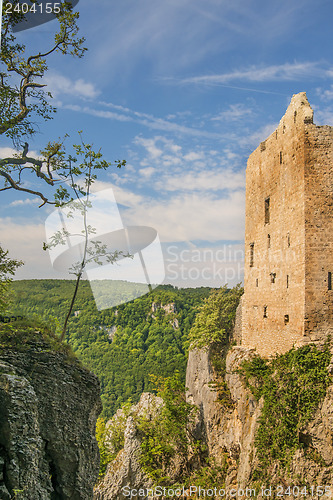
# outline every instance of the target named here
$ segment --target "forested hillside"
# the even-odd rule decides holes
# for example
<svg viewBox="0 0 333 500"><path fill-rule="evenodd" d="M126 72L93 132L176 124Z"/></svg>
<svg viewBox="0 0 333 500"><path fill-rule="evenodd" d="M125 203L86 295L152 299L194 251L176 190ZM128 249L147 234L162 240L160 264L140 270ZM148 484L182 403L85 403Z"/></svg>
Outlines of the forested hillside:
<svg viewBox="0 0 333 500"><path fill-rule="evenodd" d="M137 402L142 392L154 390L149 375L171 376L176 369L180 372L182 380L185 381L186 360L186 350L188 346L188 334L198 309L204 298L210 294L211 288L177 289L170 285L160 286L151 293L127 303L104 311L97 311L88 281L83 281L68 326L67 339L82 362L100 378L102 390L103 414L108 419L126 401L131 398L133 402ZM69 280L25 280L12 282L12 296L10 314L21 315L29 318L37 315L47 322L52 321L61 325L68 310L75 284ZM120 282L117 289L122 295L126 287Z"/></svg>

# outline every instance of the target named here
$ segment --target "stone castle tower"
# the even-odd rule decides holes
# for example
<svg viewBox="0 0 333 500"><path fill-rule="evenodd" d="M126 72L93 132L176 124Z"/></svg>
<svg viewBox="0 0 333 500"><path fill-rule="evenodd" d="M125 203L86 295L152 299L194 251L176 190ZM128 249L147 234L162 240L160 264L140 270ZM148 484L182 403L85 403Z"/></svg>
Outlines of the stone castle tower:
<svg viewBox="0 0 333 500"><path fill-rule="evenodd" d="M294 96L278 127L249 157L246 172L246 207L244 295L242 301L242 346L256 348L259 354L266 356L278 352L282 353L301 343L326 338L327 334L333 334L333 127L313 125L313 112L304 92Z"/></svg>

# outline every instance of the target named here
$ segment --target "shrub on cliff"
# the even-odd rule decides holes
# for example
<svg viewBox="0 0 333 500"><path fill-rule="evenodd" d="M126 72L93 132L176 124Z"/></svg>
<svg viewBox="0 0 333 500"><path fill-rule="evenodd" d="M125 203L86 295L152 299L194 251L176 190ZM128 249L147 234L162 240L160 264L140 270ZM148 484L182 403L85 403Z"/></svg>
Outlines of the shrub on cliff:
<svg viewBox="0 0 333 500"><path fill-rule="evenodd" d="M8 251L5 251L0 245L0 312L7 308L8 300L8 285L11 281L11 277L15 274L16 269L22 265L24 265L22 261L15 260L8 257Z"/></svg>
<svg viewBox="0 0 333 500"><path fill-rule="evenodd" d="M201 307L189 334L189 340L191 348L206 348L215 343L225 343L230 337L234 324L236 311L240 298L243 293L243 288L239 285L229 290L226 285L218 290L214 290Z"/></svg>
<svg viewBox="0 0 333 500"><path fill-rule="evenodd" d="M248 386L257 399L263 397L263 404L259 427L255 439L257 466L253 473L252 480L258 480L269 479L273 467L277 464L280 470L287 470L296 451L302 448L310 454L315 452L311 445L303 442L302 431L313 416L325 396L327 388L331 382L331 377L328 371L328 366L331 359L330 343L326 342L324 346L306 345L298 349L292 349L284 354L276 356L268 361L257 356L250 361L243 364L242 370Z"/></svg>

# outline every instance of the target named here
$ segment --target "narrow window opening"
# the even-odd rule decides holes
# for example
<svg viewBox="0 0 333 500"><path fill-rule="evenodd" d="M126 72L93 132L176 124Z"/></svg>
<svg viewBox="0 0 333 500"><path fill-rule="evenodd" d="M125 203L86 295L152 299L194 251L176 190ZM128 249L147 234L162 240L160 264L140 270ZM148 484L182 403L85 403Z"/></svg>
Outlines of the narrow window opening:
<svg viewBox="0 0 333 500"><path fill-rule="evenodd" d="M268 224L270 221L270 199L269 197L265 199L265 224Z"/></svg>
<svg viewBox="0 0 333 500"><path fill-rule="evenodd" d="M263 318L267 318L267 306L264 306L263 309Z"/></svg>
<svg viewBox="0 0 333 500"><path fill-rule="evenodd" d="M251 243L250 246L250 267L253 267L254 263L254 243Z"/></svg>
<svg viewBox="0 0 333 500"><path fill-rule="evenodd" d="M258 277L256 280L256 287L258 287Z"/></svg>
<svg viewBox="0 0 333 500"><path fill-rule="evenodd" d="M289 275L287 275L286 278L286 287L289 288Z"/></svg>
<svg viewBox="0 0 333 500"><path fill-rule="evenodd" d="M270 273L271 283L275 283L276 277L276 273Z"/></svg>
<svg viewBox="0 0 333 500"><path fill-rule="evenodd" d="M294 123L296 123L297 113L297 111L294 111Z"/></svg>
<svg viewBox="0 0 333 500"><path fill-rule="evenodd" d="M287 314L285 315L284 316L284 323L285 325L289 323L289 315Z"/></svg>
<svg viewBox="0 0 333 500"><path fill-rule="evenodd" d="M267 244L268 250L271 246L271 238L269 233L267 236Z"/></svg>
<svg viewBox="0 0 333 500"><path fill-rule="evenodd" d="M280 164L282 164L283 159L283 155L281 150L280 152L279 158L280 160Z"/></svg>
<svg viewBox="0 0 333 500"><path fill-rule="evenodd" d="M290 247L290 234L288 231L287 236L287 246Z"/></svg>
<svg viewBox="0 0 333 500"><path fill-rule="evenodd" d="M328 290L332 290L332 272L328 272Z"/></svg>

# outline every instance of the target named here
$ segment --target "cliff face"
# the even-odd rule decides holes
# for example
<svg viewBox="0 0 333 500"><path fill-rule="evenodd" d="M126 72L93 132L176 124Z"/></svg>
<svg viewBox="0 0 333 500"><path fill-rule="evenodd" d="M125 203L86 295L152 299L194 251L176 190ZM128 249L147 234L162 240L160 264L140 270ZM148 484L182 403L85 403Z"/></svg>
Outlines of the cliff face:
<svg viewBox="0 0 333 500"><path fill-rule="evenodd" d="M125 420L124 429L124 445L115 459L109 464L105 475L96 486L94 490L94 500L125 500L129 496L128 492L131 490L145 490L152 487L153 482L142 470L140 463L141 447L141 439L133 414L137 417L144 416L150 420L155 418L163 402L161 398L155 396L149 393L143 393L137 405L132 406L130 414ZM112 426L112 424L124 416L123 410L121 408L108 423L109 431ZM142 495L132 493L133 500L139 499Z"/></svg>
<svg viewBox="0 0 333 500"><path fill-rule="evenodd" d="M94 375L79 366L75 360L69 360L66 355L52 350L48 344L42 340L29 342L21 349L0 345L0 500L12 499L14 495L23 500L67 500L87 500L92 498L93 486L98 477L99 455L97 444L94 436L96 419L101 410L98 380Z"/></svg>
<svg viewBox="0 0 333 500"><path fill-rule="evenodd" d="M226 357L226 372L225 379L229 388L232 401L226 407L219 402L218 393L212 386L217 379L211 361L211 350L191 350L189 355L186 378L187 400L200 408L200 415L196 430L197 436L207 443L209 455L216 460L217 464L222 464L227 457L228 468L226 480L226 487L237 483L240 487L247 486L251 469L250 458L254 440L255 432L258 426L258 418L260 414L260 407L251 393L244 385L240 375L236 371L244 360L250 360L254 354L254 350L247 350L240 347L234 347Z"/></svg>
<svg viewBox="0 0 333 500"><path fill-rule="evenodd" d="M229 408L222 406L218 399L217 392L211 388L211 383L217 380L211 361L211 352L204 350L195 350L190 352L188 363L186 385L188 389L187 398L200 408L200 416L196 428L197 436L206 441L210 457L214 458L217 463L222 463L225 458L228 465L225 481L225 489L236 488L244 488L250 485L253 473L258 465L256 455L255 438L260 422L260 417L263 401L258 402L246 387L243 378L237 371L243 361L251 359L254 355L254 350L236 346L231 349L226 358L226 370L225 379L230 392L232 401ZM301 440L306 446L302 449L297 450L291 460L289 472L280 470L276 464L272 463L269 470L270 484L282 484L287 487L297 484L304 485L324 485L333 489L333 387L329 386L324 399L308 424L301 431ZM333 365L328 369L332 373Z"/></svg>
<svg viewBox="0 0 333 500"><path fill-rule="evenodd" d="M217 479L219 486L227 492L234 488L244 490L248 487L255 488L257 498L262 499L261 486L268 482L273 488L295 486L299 487L320 485L333 490L333 386L328 386L325 397L319 400L319 405L306 424L292 429L298 429L299 447L293 447L289 441L284 444L292 450L288 456L288 465L284 466L278 455L263 466L256 443L265 409L263 397L258 401L246 385L244 376L240 370L244 361L251 361L256 355L255 350L237 346L230 349L223 363L224 354L215 350L193 350L189 353L186 382L188 402L197 406L199 411L195 420L191 425L190 434L195 439L206 445L207 452L197 461L193 461L191 453L180 463L186 473L182 478L198 479L207 489L215 472L222 471ZM150 419L159 418L156 397L145 392L138 404L132 408L129 416L124 420L124 445L113 462L109 464L105 476L96 487L94 500L118 500L125 499L131 489L135 490L134 499L141 497L147 499L146 490L153 487L153 481L143 473L140 460L141 453L142 435L132 415L146 415ZM270 433L272 425L278 429L280 424L280 413L271 413L265 423ZM200 478L200 466L205 468L209 463L213 476L205 475ZM170 486L179 482L172 470L166 482ZM283 415L289 414L289 421L292 421L292 408L287 401ZM282 401L293 388L287 385L280 394ZM122 410L119 410L111 422L120 417ZM328 373L333 373L333 364L328 367ZM303 359L305 355L304 350L299 357ZM157 494L148 498L158 498ZM315 491L309 495L314 497ZM315 368L312 364L309 369ZM327 374L327 363L325 369Z"/></svg>

